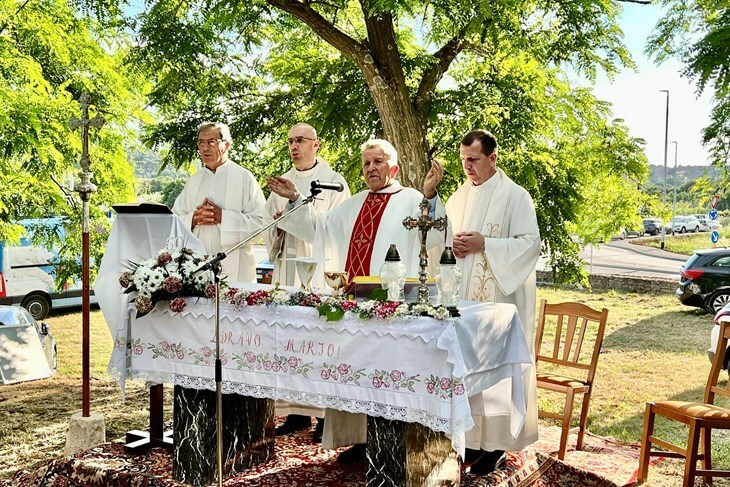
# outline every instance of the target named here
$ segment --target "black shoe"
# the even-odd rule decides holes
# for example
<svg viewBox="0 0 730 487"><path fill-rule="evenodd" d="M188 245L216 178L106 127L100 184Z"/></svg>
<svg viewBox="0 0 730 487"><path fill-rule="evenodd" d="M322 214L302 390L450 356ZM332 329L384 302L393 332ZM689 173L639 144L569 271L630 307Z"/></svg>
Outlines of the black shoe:
<svg viewBox="0 0 730 487"><path fill-rule="evenodd" d="M275 436L287 435L297 431L311 428L311 421L310 417L301 415L289 415L281 426L275 427Z"/></svg>
<svg viewBox="0 0 730 487"><path fill-rule="evenodd" d="M366 457L366 444L356 444L348 449L340 453L337 457L337 462L343 465L354 465L365 461Z"/></svg>
<svg viewBox="0 0 730 487"><path fill-rule="evenodd" d="M495 471L505 465L506 461L506 455L504 451L498 450L493 451L486 451L470 466L470 473L476 475L486 475Z"/></svg>
<svg viewBox="0 0 730 487"><path fill-rule="evenodd" d="M465 452L464 463L474 463L485 451L480 449L476 449L466 448Z"/></svg>
<svg viewBox="0 0 730 487"><path fill-rule="evenodd" d="M320 443L322 442L322 438L324 425L324 418L317 418L317 423L315 428L312 434L312 442L315 443Z"/></svg>

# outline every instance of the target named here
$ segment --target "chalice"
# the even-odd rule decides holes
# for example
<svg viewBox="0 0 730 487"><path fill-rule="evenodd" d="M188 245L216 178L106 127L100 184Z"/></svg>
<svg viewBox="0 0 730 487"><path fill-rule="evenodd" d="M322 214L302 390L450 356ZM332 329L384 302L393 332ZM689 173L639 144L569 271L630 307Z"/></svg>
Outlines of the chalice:
<svg viewBox="0 0 730 487"><path fill-rule="evenodd" d="M333 289L333 297L339 297L339 290L347 285L349 278L348 272L338 271L324 271L325 283Z"/></svg>
<svg viewBox="0 0 730 487"><path fill-rule="evenodd" d="M304 292L311 292L311 281L314 275L315 270L318 264L315 262L298 261L296 264L297 273L299 277L301 284L301 290Z"/></svg>

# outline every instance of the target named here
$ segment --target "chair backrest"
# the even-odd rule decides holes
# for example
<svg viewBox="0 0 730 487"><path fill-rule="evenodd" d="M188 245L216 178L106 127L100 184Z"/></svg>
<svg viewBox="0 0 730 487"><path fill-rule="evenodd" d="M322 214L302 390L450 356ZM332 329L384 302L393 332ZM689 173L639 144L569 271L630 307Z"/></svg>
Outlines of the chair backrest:
<svg viewBox="0 0 730 487"><path fill-rule="evenodd" d="M583 304L571 302L554 304L548 304L546 300L541 299L535 343L536 365L541 361L563 367L580 370L586 373L586 382L592 383L604 335L608 312L605 308L600 311L595 310ZM586 343L593 343L593 347L583 350ZM543 343L544 337L551 338L550 342ZM552 342L552 348L547 346Z"/></svg>
<svg viewBox="0 0 730 487"><path fill-rule="evenodd" d="M715 394L719 394L730 398L730 378L727 382L726 388L718 386L719 377L724 363L724 358L727 352L727 348L730 337L730 321L720 320L720 332L714 358L712 364L705 391L704 402L708 404L714 404Z"/></svg>

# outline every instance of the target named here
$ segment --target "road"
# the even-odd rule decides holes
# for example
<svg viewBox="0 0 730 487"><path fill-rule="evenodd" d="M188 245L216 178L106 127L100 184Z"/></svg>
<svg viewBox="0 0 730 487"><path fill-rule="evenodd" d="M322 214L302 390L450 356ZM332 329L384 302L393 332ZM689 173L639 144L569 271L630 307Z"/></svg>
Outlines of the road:
<svg viewBox="0 0 730 487"><path fill-rule="evenodd" d="M595 247L591 246L584 249L580 256L586 263L585 269L592 274L608 274L662 278L667 279L678 279L680 266L687 260L687 256L675 254L651 247L632 244L629 240L616 240L609 243L599 245ZM537 269L544 269L545 267L542 257L538 262Z"/></svg>

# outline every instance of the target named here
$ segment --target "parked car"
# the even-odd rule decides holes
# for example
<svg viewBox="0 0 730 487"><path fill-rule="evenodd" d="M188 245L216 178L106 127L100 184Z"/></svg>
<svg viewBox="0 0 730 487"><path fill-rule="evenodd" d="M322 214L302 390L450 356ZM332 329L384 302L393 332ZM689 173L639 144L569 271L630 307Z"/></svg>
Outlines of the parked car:
<svg viewBox="0 0 730 487"><path fill-rule="evenodd" d="M663 225L660 219L652 218L643 219L644 233L655 236L661 234L662 229Z"/></svg>
<svg viewBox="0 0 730 487"><path fill-rule="evenodd" d="M48 325L44 322L38 323L29 311L22 307L5 305L0 305L0 327L13 327L18 328L31 327L37 335L43 348L43 352L52 374L57 371L57 349L55 339L50 333Z"/></svg>
<svg viewBox="0 0 730 487"><path fill-rule="evenodd" d="M700 230L700 223L694 215L689 215L685 216L678 216L673 219L672 226L673 232L680 233L684 233L691 232L698 233Z"/></svg>
<svg viewBox="0 0 730 487"><path fill-rule="evenodd" d="M680 282L676 292L677 297L683 304L706 309L712 313L718 313L726 304L730 303L730 248L723 247L714 249L696 250L680 269Z"/></svg>
<svg viewBox="0 0 730 487"><path fill-rule="evenodd" d="M643 235L639 230L629 229L622 227L619 231L619 233L611 237L612 240L617 239L624 240L630 237L639 237Z"/></svg>
<svg viewBox="0 0 730 487"><path fill-rule="evenodd" d="M708 232L710 231L709 220L707 216L708 215L694 215L697 219L700 225L700 231L703 232Z"/></svg>

